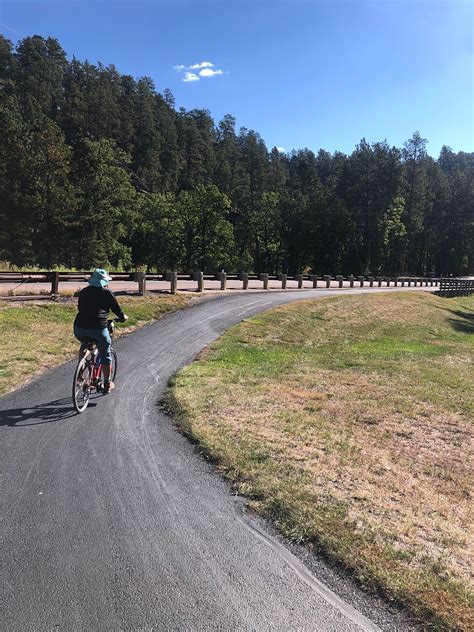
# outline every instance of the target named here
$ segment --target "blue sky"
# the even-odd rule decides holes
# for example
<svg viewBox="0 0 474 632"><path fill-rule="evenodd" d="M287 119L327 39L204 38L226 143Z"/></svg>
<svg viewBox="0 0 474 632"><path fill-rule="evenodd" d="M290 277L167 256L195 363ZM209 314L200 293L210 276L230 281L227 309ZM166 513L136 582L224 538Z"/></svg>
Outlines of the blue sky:
<svg viewBox="0 0 474 632"><path fill-rule="evenodd" d="M216 122L227 112L236 116L237 125L257 130L270 148L276 146L291 150L305 147L350 153L363 136L370 142L386 139L399 147L417 129L429 141L428 152L435 157L444 143L456 150L474 151L473 112L473 29L474 3L469 0L207 0L94 0L0 0L0 31L14 41L30 34L57 37L69 56L116 66L121 73L152 77L159 92L168 86L175 95L177 107L209 109ZM183 82L186 71L198 76L202 70L215 76L201 76L198 80ZM204 61L214 65L195 69L189 68ZM178 72L174 66L186 66Z"/></svg>

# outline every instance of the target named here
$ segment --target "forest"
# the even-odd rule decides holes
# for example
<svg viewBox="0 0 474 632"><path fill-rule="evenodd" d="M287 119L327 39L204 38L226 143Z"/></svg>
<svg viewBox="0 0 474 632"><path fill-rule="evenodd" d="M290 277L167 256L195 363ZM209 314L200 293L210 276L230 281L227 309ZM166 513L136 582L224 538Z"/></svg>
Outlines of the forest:
<svg viewBox="0 0 474 632"><path fill-rule="evenodd" d="M0 35L0 260L13 266L86 269L101 265L117 270L240 271L278 273L462 275L474 272L474 153L456 152L443 145L437 160L427 154L427 142L417 130L399 149L384 141L369 143L363 138L350 154L302 149L284 153L268 148L258 132L240 127L230 113L216 124L208 110L177 108L170 89L158 92L151 78L123 75L112 65L69 59L58 40L34 35L15 44Z"/></svg>

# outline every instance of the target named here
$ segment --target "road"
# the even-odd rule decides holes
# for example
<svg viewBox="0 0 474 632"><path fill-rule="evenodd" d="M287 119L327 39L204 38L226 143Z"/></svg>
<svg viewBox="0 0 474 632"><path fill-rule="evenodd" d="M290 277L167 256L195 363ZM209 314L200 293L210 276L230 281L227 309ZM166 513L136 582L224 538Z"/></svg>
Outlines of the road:
<svg viewBox="0 0 474 632"><path fill-rule="evenodd" d="M258 523L245 514L241 502L230 494L227 485L178 432L157 404L172 373L192 361L198 352L233 324L273 306L302 298L319 297L329 293L311 290L306 292L233 294L202 301L118 340L119 377L114 394L94 400L84 414L76 416L71 409L70 396L73 362L57 367L26 387L0 399L0 473L1 509L0 630L297 630L346 631L401 628L383 608L368 606L355 587L345 590L344 600L334 593ZM364 603L376 623L350 604Z"/></svg>

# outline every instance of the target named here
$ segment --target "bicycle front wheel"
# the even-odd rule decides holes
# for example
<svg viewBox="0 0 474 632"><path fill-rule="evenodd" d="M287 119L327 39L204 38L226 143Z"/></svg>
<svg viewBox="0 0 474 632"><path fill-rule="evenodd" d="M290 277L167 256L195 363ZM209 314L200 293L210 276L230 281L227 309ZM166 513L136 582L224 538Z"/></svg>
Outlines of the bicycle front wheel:
<svg viewBox="0 0 474 632"><path fill-rule="evenodd" d="M82 358L77 365L74 377L72 392L73 404L75 409L78 413L82 413L87 408L91 393L92 364L86 358Z"/></svg>

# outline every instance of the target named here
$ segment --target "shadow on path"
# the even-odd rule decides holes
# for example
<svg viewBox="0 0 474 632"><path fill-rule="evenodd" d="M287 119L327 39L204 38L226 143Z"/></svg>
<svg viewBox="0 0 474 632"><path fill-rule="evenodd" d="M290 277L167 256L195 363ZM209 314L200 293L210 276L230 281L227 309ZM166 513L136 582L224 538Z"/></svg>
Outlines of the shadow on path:
<svg viewBox="0 0 474 632"><path fill-rule="evenodd" d="M0 410L0 426L13 426L18 427L31 426L61 421L79 415L74 409L71 402L71 398L63 398L31 407L19 408L15 408ZM91 401L88 407L93 407L97 405Z"/></svg>

